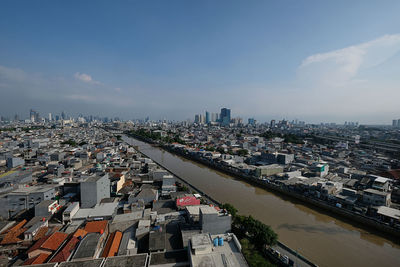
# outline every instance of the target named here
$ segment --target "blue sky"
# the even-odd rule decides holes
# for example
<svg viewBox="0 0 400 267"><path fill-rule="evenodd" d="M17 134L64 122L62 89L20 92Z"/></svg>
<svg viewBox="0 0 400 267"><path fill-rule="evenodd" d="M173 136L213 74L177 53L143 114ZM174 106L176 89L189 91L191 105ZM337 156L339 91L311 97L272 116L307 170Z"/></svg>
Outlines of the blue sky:
<svg viewBox="0 0 400 267"><path fill-rule="evenodd" d="M351 120L366 123L390 123L391 119L400 117L400 78L400 1L143 1L0 1L0 114L10 116L17 113L25 117L31 107L42 113L59 113L63 110L70 114L98 114L104 116L117 116L127 119L149 116L154 119L164 118L182 120L208 110L214 113L224 106L232 108L232 116L253 117L261 121L272 119L296 118L312 122L329 121L342 122Z"/></svg>

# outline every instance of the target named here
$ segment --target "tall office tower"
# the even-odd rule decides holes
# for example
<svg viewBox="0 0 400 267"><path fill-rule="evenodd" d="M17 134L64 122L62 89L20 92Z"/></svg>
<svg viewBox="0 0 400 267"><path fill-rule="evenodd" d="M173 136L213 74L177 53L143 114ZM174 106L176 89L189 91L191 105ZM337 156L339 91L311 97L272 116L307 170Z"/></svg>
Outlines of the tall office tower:
<svg viewBox="0 0 400 267"><path fill-rule="evenodd" d="M221 111L220 117L220 121L221 125L225 126L229 126L231 119L231 110L226 108L222 108Z"/></svg>
<svg viewBox="0 0 400 267"><path fill-rule="evenodd" d="M66 119L66 115L63 110L61 114L61 119L64 120Z"/></svg>
<svg viewBox="0 0 400 267"><path fill-rule="evenodd" d="M205 116L203 114L199 114L200 122L202 124L206 123L205 122Z"/></svg>
<svg viewBox="0 0 400 267"><path fill-rule="evenodd" d="M35 122L35 113L36 113L32 108L30 111L30 118L31 122Z"/></svg>
<svg viewBox="0 0 400 267"><path fill-rule="evenodd" d="M255 126L256 122L257 121L253 118L248 118L248 124L254 126Z"/></svg>
<svg viewBox="0 0 400 267"><path fill-rule="evenodd" d="M205 123L208 124L211 122L210 118L210 114L207 110L206 112L205 115L206 113L205 118Z"/></svg>
<svg viewBox="0 0 400 267"><path fill-rule="evenodd" d="M211 113L211 121L213 122L217 122L218 120L218 113Z"/></svg>
<svg viewBox="0 0 400 267"><path fill-rule="evenodd" d="M196 114L195 117L194 122L199 124L200 122L200 115Z"/></svg>
<svg viewBox="0 0 400 267"><path fill-rule="evenodd" d="M15 122L19 121L19 117L18 114L15 114L14 119L14 121L17 121Z"/></svg>
<svg viewBox="0 0 400 267"><path fill-rule="evenodd" d="M49 113L48 116L48 120L51 121L52 121L52 113Z"/></svg>
<svg viewBox="0 0 400 267"><path fill-rule="evenodd" d="M275 120L271 120L270 125L271 128L274 128L275 126Z"/></svg>
<svg viewBox="0 0 400 267"><path fill-rule="evenodd" d="M400 119L398 119L397 122L397 127L400 127Z"/></svg>

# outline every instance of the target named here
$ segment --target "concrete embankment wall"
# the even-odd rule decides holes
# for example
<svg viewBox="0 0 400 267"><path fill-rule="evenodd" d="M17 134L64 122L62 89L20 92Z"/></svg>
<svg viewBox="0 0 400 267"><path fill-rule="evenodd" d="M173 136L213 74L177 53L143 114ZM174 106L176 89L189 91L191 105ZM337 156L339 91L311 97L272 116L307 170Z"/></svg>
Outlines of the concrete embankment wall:
<svg viewBox="0 0 400 267"><path fill-rule="evenodd" d="M354 221L390 235L393 235L400 238L400 230L387 225L373 219L369 217L347 210L333 206L323 201L316 200L302 195L298 193L285 189L271 183L267 183L252 176L244 174L240 172L234 168L217 164L201 158L196 157L186 153L182 153L182 151L172 149L167 146L162 147L168 151L172 153L180 155L188 159L196 161L214 169L218 170L256 185L263 188L278 192L282 194L296 199L333 213L350 220Z"/></svg>

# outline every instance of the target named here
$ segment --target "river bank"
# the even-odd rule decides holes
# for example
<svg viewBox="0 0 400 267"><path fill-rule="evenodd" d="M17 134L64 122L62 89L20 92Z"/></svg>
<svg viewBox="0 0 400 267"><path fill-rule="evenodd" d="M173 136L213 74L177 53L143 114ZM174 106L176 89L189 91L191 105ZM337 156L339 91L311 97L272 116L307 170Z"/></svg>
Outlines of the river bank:
<svg viewBox="0 0 400 267"><path fill-rule="evenodd" d="M175 154L182 156L190 160L196 161L207 166L217 170L236 177L250 183L285 195L311 205L345 218L355 222L392 236L400 237L400 229L394 228L386 224L364 215L331 205L330 204L320 200L310 198L298 193L279 186L264 180L258 179L256 177L249 175L243 173L239 170L230 166L221 165L220 163L212 161L187 153L183 150L179 149L174 149L169 145L160 145L149 138L145 138L135 135L134 137L150 144L154 145L158 145L163 149Z"/></svg>
<svg viewBox="0 0 400 267"><path fill-rule="evenodd" d="M280 240L292 248L320 266L400 266L400 246L389 238L384 237L372 229L360 228L352 221L337 217L333 217L330 213L323 210L282 194L268 190L208 167L203 164L185 158L138 140L129 138L130 142L147 155L187 181L221 203L231 203L244 215L250 215L271 226L278 234Z"/></svg>
<svg viewBox="0 0 400 267"><path fill-rule="evenodd" d="M207 200L213 204L221 207L224 204L216 200L189 182L179 175L175 173L166 166L162 165L162 163L156 161L149 156L144 152L137 149L138 152L144 156L151 159L158 165L172 174L182 183L188 187L191 191L195 191L199 193ZM289 255L293 262L302 262L301 266L317 267L319 266L312 262L304 256L299 253L298 251L294 250L278 240L276 246L273 250L279 251L285 255ZM273 262L279 266L287 266L281 262L279 257L276 253L271 253L271 250L265 250L266 257L270 258Z"/></svg>

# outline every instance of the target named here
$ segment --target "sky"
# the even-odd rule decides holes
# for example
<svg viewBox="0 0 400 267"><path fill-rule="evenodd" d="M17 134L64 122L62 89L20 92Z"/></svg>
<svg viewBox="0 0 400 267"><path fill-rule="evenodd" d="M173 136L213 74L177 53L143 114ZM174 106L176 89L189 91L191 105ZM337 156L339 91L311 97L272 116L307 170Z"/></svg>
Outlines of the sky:
<svg viewBox="0 0 400 267"><path fill-rule="evenodd" d="M206 111L217 112L223 107L231 108L233 117L253 117L260 121L275 119L297 119L312 123L356 121L367 124L390 124L392 119L400 117L400 1L340 1L294 0L272 1L189 1L185 0L133 1L38 1L2 0L0 4L0 115L11 117L15 114L27 119L31 107L44 116L50 112L55 115L63 111L71 115L95 115L128 119L149 117L153 119L186 120Z"/></svg>

